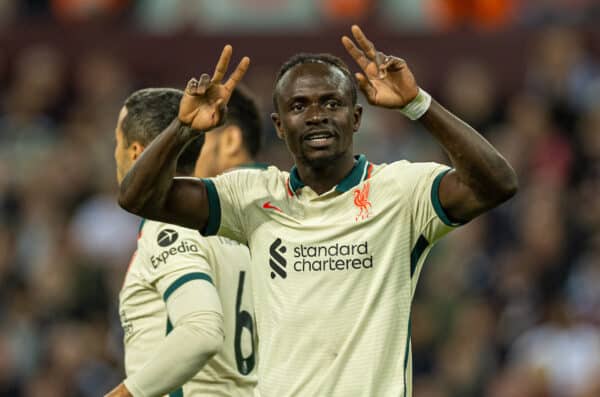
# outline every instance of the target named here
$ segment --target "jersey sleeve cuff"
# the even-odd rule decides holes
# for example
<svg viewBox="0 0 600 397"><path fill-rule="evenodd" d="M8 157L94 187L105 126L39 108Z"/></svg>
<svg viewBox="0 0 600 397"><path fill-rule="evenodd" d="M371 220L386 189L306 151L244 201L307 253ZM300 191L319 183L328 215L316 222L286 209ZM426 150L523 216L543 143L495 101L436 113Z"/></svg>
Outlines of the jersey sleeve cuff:
<svg viewBox="0 0 600 397"><path fill-rule="evenodd" d="M442 178L449 172L453 169L449 168L437 174L432 185L431 194L431 198L432 204L437 215L442 221L446 225L452 227L456 227L460 226L464 224L463 222L455 222L450 219L447 214L443 208L439 198L439 189Z"/></svg>
<svg viewBox="0 0 600 397"><path fill-rule="evenodd" d="M175 280L167 289L163 295L163 300L166 302L169 297L180 287L186 283L193 280L203 280L207 281L212 284L214 284L211 277L208 274L200 272L195 272L193 273L189 273L182 276Z"/></svg>
<svg viewBox="0 0 600 397"><path fill-rule="evenodd" d="M221 208L218 193L213 181L209 179L203 179L203 184L204 182L206 188L209 207L209 215L206 226L199 232L204 236L211 236L216 235L221 223Z"/></svg>

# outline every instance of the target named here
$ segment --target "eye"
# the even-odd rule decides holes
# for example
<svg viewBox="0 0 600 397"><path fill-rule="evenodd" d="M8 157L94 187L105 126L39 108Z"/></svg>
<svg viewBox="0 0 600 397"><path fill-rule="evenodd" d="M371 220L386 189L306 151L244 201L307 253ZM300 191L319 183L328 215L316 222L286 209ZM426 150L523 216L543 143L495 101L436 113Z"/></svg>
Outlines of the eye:
<svg viewBox="0 0 600 397"><path fill-rule="evenodd" d="M325 105L327 109L332 110L336 110L340 105L340 103L338 101L334 100L328 100Z"/></svg>
<svg viewBox="0 0 600 397"><path fill-rule="evenodd" d="M291 105L291 110L297 112L299 112L303 110L305 106L303 105L305 104L298 102L296 102Z"/></svg>

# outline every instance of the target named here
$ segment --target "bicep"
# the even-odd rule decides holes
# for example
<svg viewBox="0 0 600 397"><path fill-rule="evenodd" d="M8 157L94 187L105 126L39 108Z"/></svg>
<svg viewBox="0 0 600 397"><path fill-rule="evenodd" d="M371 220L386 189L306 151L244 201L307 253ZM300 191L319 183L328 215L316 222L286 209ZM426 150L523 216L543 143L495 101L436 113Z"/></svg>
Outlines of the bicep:
<svg viewBox="0 0 600 397"><path fill-rule="evenodd" d="M473 219L484 212L493 207L480 199L478 194L470 187L462 181L456 172L453 170L443 176L439 188L439 200L445 212L452 221L456 222L465 223Z"/></svg>
<svg viewBox="0 0 600 397"><path fill-rule="evenodd" d="M196 179L174 179L172 184L169 190L164 204L156 218L160 221L175 224L192 229L201 230L205 227L209 214L209 208L206 187L202 180Z"/></svg>

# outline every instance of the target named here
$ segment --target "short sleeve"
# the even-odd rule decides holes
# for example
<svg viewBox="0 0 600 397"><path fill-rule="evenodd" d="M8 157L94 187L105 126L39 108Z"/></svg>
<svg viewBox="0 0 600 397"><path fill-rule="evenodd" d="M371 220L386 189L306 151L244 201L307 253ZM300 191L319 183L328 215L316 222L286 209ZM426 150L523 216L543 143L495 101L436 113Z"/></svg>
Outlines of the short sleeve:
<svg viewBox="0 0 600 397"><path fill-rule="evenodd" d="M201 280L213 285L214 271L209 261L210 248L206 241L194 230L167 224L160 224L156 227L145 229L139 245L138 255L143 255L145 260L144 277L148 283L155 285L158 291L165 300L182 285L193 280Z"/></svg>
<svg viewBox="0 0 600 397"><path fill-rule="evenodd" d="M412 194L412 214L417 233L425 238L429 243L433 243L442 237L454 228L460 226L461 223L452 222L444 210L440 202L439 195L439 188L442 178L452 169L447 166L435 163L414 163L410 166L414 167L414 186Z"/></svg>
<svg viewBox="0 0 600 397"><path fill-rule="evenodd" d="M260 182L257 178L257 174L261 171L251 170L237 170L221 175L217 177L203 180L206 186L209 205L209 218L206 226L200 233L205 236L218 235L232 239L244 244L248 242L247 229L246 209L251 202L251 193L257 186Z"/></svg>

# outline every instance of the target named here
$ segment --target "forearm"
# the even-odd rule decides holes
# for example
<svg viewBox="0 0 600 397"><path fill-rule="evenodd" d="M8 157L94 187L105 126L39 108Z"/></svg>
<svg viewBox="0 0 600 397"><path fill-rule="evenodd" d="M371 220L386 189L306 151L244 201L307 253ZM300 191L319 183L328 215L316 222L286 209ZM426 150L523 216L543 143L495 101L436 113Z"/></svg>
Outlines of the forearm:
<svg viewBox="0 0 600 397"><path fill-rule="evenodd" d="M142 396L147 397L164 395L176 389L185 383L199 371L213 355L219 351L222 345L224 336L222 307L217 291L212 285L203 280L191 280L181 286L166 299L167 316L175 327L155 349L150 359L139 370L128 377L124 383L134 397Z"/></svg>
<svg viewBox="0 0 600 397"><path fill-rule="evenodd" d="M474 129L447 110L433 99L431 105L427 111L419 120L443 147L449 156L458 178L476 194L480 200L492 203L498 203L504 201L513 195L517 188L517 178L515 172L503 156L482 136Z"/></svg>
<svg viewBox="0 0 600 397"><path fill-rule="evenodd" d="M152 357L141 370L126 379L124 384L134 397L162 396L180 387L196 374L221 347L223 340L223 334L214 329L207 329L192 323L184 323L174 328L173 330L156 350ZM203 323L213 323L219 315L215 313L203 313Z"/></svg>
<svg viewBox="0 0 600 397"><path fill-rule="evenodd" d="M176 170L177 159L181 151L194 136L189 129L180 128L182 124L178 119L174 119L172 123L146 148L129 171L120 185L119 204L126 210L136 214L151 218L163 208L167 198L167 194L172 185Z"/></svg>

